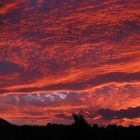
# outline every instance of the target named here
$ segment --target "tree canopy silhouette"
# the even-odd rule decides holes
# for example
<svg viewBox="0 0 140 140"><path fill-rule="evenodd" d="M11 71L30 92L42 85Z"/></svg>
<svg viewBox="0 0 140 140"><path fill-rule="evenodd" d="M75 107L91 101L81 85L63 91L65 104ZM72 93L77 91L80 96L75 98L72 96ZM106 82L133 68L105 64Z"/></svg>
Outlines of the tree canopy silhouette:
<svg viewBox="0 0 140 140"><path fill-rule="evenodd" d="M111 124L106 127L99 127L97 124L91 125L88 124L83 115L81 115L73 114L74 123L70 125L62 125L52 123L48 123L48 125L44 126L27 126L29 125L19 126L13 125L6 121L2 119L0 119L0 139L7 140L13 139L16 140L48 140L59 139L64 140L74 139L99 140L105 139L112 140L120 140L124 139L135 140L139 140L140 138L140 126L131 126L127 127L112 125Z"/></svg>

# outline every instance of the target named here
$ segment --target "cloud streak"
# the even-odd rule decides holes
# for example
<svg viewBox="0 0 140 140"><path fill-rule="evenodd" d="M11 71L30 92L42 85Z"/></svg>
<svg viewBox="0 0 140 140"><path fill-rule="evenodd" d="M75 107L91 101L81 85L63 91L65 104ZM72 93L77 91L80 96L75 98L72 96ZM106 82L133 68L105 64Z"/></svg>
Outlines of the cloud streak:
<svg viewBox="0 0 140 140"><path fill-rule="evenodd" d="M101 115L103 118L104 119L108 119L106 120L111 119L116 119L129 118L127 119L139 118L140 116L140 107L135 107L137 108L132 108L117 110L118 111L114 110L106 109L101 109L96 112Z"/></svg>

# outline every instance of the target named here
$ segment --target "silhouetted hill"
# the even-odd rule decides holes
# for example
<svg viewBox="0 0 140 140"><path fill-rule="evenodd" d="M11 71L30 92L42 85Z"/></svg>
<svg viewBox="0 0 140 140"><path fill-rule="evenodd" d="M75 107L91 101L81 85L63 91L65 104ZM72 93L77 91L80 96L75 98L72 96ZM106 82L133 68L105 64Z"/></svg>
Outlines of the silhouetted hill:
<svg viewBox="0 0 140 140"><path fill-rule="evenodd" d="M140 126L132 126L126 127L113 125L109 125L106 127L99 127L97 124L91 125L88 124L82 115L79 115L73 114L74 121L76 121L73 124L69 125L61 125L48 123L46 126L26 126L28 125L20 126L16 126L12 125L8 122L2 119L0 119L0 126L4 126L5 127L0 127L0 140L13 140L11 139L18 140L55 140L59 139L64 140L72 140L76 139L79 140L83 139L88 140L105 140L103 139L112 140L140 140Z"/></svg>
<svg viewBox="0 0 140 140"><path fill-rule="evenodd" d="M0 127L4 127L13 126L15 125L13 125L7 121L1 118L0 119Z"/></svg>

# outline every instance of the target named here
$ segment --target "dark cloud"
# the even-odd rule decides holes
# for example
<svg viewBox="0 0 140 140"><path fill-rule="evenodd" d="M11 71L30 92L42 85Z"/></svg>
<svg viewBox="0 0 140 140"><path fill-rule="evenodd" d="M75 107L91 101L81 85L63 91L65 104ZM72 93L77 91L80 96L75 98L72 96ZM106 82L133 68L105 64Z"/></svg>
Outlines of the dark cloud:
<svg viewBox="0 0 140 140"><path fill-rule="evenodd" d="M119 28L118 26L118 29L116 33L114 35L112 39L117 42L120 42L124 40L128 37L133 35L134 34L138 33L138 35L140 31L140 27L137 23L139 22L137 21L126 21L128 20L124 21L122 25L121 24Z"/></svg>
<svg viewBox="0 0 140 140"><path fill-rule="evenodd" d="M62 118L68 120L72 120L72 118L73 120L72 115L67 115L63 113L58 114L54 115L58 118Z"/></svg>
<svg viewBox="0 0 140 140"><path fill-rule="evenodd" d="M101 115L103 119L109 120L114 119L118 119L129 118L127 119L139 118L140 116L140 107L135 107L137 108L132 108L117 110L105 109L101 109L96 112Z"/></svg>
<svg viewBox="0 0 140 140"><path fill-rule="evenodd" d="M5 61L1 61L0 64L0 73L4 74L8 73L19 72L20 73L24 71L24 69L20 66L12 62Z"/></svg>

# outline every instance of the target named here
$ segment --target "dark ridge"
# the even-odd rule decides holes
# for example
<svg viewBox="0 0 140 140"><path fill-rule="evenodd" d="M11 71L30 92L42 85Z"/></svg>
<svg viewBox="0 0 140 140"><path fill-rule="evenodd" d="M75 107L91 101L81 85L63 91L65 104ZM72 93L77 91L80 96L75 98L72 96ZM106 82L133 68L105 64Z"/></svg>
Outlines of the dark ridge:
<svg viewBox="0 0 140 140"><path fill-rule="evenodd" d="M0 127L11 126L12 126L12 124L5 120L1 118L0 119Z"/></svg>

